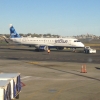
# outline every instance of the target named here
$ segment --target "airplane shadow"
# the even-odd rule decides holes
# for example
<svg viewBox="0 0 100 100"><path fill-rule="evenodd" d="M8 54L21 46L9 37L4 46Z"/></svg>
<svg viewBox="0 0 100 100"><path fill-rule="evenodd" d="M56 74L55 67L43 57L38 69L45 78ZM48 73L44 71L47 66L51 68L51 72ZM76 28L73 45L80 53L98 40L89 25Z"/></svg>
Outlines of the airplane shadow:
<svg viewBox="0 0 100 100"><path fill-rule="evenodd" d="M65 73L73 74L74 75L83 77L91 79L98 81L100 81L100 79L99 79L92 77L80 74L72 72L62 70L51 67L39 65L37 64L39 67L43 67L54 70Z"/></svg>
<svg viewBox="0 0 100 100"><path fill-rule="evenodd" d="M16 48L11 48L7 47L9 48L0 48L1 49L10 50L8 49L13 50L26 51L36 51L33 49L28 49Z"/></svg>
<svg viewBox="0 0 100 100"><path fill-rule="evenodd" d="M46 52L44 50L40 50L40 51L35 50L35 48L24 48L20 46L21 47L15 46L19 48L16 48L12 47L14 48L8 47L0 47L0 49L3 49L8 50L6 49L10 50L8 49L13 50L26 51L39 52ZM83 53L83 51L82 50L78 50L75 52L74 52L71 50L61 50L51 49L51 53L52 51L55 52L66 52L79 53Z"/></svg>

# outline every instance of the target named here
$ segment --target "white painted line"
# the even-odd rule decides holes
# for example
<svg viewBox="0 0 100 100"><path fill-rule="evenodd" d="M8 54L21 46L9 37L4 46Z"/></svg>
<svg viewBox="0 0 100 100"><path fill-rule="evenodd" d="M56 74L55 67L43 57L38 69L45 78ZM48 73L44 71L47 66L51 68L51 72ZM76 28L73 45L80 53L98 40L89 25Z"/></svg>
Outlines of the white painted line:
<svg viewBox="0 0 100 100"><path fill-rule="evenodd" d="M20 78L23 79L24 79L32 77L33 76L26 76L24 77Z"/></svg>
<svg viewBox="0 0 100 100"><path fill-rule="evenodd" d="M95 79L71 79L63 78L65 79L60 78L62 79L51 78L47 78L37 77L32 77L31 75L31 78L26 76L24 79L26 79L23 81L29 81L33 80L42 81L76 81L74 80L79 81L79 80L83 81L81 80L86 81L93 81Z"/></svg>

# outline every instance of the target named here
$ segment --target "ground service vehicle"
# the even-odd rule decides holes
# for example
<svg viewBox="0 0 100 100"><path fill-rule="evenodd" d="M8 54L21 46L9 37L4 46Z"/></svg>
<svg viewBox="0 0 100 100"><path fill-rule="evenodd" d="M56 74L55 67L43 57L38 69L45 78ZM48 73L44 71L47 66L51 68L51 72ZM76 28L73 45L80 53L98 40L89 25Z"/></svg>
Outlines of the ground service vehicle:
<svg viewBox="0 0 100 100"><path fill-rule="evenodd" d="M96 49L92 49L90 46L86 46L84 49L84 53L96 53Z"/></svg>

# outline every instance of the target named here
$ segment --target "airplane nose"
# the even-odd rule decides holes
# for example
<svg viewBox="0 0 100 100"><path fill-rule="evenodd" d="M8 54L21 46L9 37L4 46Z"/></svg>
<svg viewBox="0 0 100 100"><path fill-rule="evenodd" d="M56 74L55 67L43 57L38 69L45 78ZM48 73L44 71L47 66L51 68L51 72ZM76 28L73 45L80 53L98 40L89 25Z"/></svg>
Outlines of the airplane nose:
<svg viewBox="0 0 100 100"><path fill-rule="evenodd" d="M80 44L82 45L80 46L85 47L83 43Z"/></svg>

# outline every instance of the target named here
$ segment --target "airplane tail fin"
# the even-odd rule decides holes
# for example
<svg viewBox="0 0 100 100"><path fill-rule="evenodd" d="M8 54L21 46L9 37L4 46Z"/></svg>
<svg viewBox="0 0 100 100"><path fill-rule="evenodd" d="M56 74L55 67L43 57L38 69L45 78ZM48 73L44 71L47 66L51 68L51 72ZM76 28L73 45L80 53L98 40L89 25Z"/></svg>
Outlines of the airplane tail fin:
<svg viewBox="0 0 100 100"><path fill-rule="evenodd" d="M20 36L15 30L12 24L10 24L10 37L13 38L20 38Z"/></svg>

